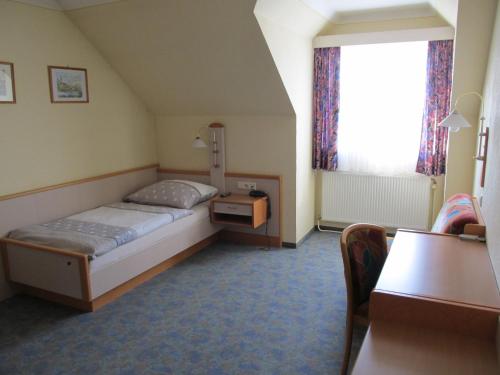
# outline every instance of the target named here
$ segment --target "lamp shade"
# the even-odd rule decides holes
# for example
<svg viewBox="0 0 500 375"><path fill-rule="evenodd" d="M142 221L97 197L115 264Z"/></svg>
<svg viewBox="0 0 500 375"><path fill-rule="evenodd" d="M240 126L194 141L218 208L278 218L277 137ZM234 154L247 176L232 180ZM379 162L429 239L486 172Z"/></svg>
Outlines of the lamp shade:
<svg viewBox="0 0 500 375"><path fill-rule="evenodd" d="M198 136L193 140L192 145L192 147L195 148L204 148L208 147L206 143L202 140L200 136Z"/></svg>
<svg viewBox="0 0 500 375"><path fill-rule="evenodd" d="M463 128L467 128L471 127L471 126L467 120L455 109L438 125L440 126L449 128L450 131L456 132Z"/></svg>

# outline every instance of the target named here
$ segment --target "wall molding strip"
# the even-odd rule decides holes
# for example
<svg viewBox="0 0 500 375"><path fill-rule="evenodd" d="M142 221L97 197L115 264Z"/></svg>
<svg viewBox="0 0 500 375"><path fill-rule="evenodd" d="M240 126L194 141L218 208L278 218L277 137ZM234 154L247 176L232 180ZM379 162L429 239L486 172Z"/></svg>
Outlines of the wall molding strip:
<svg viewBox="0 0 500 375"><path fill-rule="evenodd" d="M84 183L91 182L120 175L131 173L152 168L158 168L159 165L155 163L139 167L132 168L124 170L117 171L104 174L66 182L62 183L39 188L33 189L11 194L4 195L0 196L0 201L21 197L34 194L48 191Z"/></svg>
<svg viewBox="0 0 500 375"><path fill-rule="evenodd" d="M386 43L408 42L415 41L444 40L454 39L455 35L455 31L453 27L449 26L444 27L422 28L414 29L398 30L364 33L342 34L333 35L318 36L313 39L313 48L324 48L354 45Z"/></svg>
<svg viewBox="0 0 500 375"><path fill-rule="evenodd" d="M173 174L197 175L204 176L209 176L210 172L207 170L187 170L175 169L158 167L157 171L158 173Z"/></svg>
<svg viewBox="0 0 500 375"><path fill-rule="evenodd" d="M253 178L264 179L277 180L281 181L282 177L279 175L273 175L261 174L247 173L229 172L225 172L225 177L236 177ZM203 170L185 170L166 168L158 167L158 173L173 174L198 175L209 176L211 172Z"/></svg>

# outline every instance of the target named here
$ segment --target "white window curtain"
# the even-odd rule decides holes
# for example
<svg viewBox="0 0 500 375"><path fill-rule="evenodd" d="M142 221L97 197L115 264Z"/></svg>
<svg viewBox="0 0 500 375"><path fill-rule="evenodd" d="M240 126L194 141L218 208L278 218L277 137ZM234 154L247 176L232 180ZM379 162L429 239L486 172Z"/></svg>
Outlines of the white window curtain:
<svg viewBox="0 0 500 375"><path fill-rule="evenodd" d="M426 85L427 42L410 42L352 46L341 47L340 78L340 95L338 135L338 170L343 171L381 175L403 175L414 174L419 150Z"/></svg>

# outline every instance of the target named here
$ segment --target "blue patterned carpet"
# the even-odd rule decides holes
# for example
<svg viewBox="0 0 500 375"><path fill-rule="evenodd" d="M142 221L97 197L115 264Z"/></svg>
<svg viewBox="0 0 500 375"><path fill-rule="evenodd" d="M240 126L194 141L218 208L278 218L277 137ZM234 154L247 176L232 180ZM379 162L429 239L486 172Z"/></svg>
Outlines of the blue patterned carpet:
<svg viewBox="0 0 500 375"><path fill-rule="evenodd" d="M299 249L273 249L265 252L254 247L222 243L215 244L132 291L95 313L79 313L74 310L25 296L16 296L0 304L0 374L288 374L339 374L343 353L345 310L345 291L342 262L336 234L315 232ZM353 357L365 332L355 330Z"/></svg>

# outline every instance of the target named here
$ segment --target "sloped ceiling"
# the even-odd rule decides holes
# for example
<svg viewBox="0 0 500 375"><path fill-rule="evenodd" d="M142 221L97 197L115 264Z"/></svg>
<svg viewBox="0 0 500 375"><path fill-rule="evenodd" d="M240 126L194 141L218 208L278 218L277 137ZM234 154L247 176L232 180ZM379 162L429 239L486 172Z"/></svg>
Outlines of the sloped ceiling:
<svg viewBox="0 0 500 375"><path fill-rule="evenodd" d="M255 0L212 0L208 1L192 0L128 0L66 12L69 16L143 100L153 113L159 115L286 115L295 114L253 12Z"/></svg>
<svg viewBox="0 0 500 375"><path fill-rule="evenodd" d="M46 8L56 10L69 10L76 9L109 3L118 1L122 0L14 0L14 1Z"/></svg>

